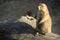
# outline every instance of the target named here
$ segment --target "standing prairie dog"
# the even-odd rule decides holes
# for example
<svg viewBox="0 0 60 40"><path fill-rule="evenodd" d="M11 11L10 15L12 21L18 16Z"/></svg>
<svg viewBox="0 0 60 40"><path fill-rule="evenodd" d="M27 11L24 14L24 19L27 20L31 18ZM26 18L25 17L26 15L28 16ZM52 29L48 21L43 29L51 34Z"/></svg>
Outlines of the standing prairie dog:
<svg viewBox="0 0 60 40"><path fill-rule="evenodd" d="M38 18L39 14L38 14L37 18L39 21L38 23L37 26L38 24L37 29L38 32L43 34L47 34L51 33L52 22L51 15L50 17L49 11L46 4L42 3L41 2L38 6L38 11L39 9L41 16L40 14L40 18ZM39 20L39 19L40 19L41 20Z"/></svg>

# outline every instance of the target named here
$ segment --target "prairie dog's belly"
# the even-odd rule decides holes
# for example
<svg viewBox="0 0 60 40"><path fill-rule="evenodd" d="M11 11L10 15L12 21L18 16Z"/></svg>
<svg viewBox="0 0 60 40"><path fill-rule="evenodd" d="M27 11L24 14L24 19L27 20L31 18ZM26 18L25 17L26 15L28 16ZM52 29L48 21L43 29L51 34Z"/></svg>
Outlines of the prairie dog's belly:
<svg viewBox="0 0 60 40"><path fill-rule="evenodd" d="M41 24L40 23L40 28L42 33L51 33L51 29L52 23L51 18L50 18L44 22Z"/></svg>

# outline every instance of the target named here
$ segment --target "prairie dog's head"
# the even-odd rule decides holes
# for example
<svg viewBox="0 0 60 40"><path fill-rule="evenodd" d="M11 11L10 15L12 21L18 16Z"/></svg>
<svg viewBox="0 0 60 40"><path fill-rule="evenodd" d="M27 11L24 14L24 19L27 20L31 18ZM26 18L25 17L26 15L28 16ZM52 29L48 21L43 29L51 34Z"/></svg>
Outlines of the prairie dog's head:
<svg viewBox="0 0 60 40"><path fill-rule="evenodd" d="M26 15L31 16L33 16L33 14L31 10L30 10L28 11L27 11Z"/></svg>
<svg viewBox="0 0 60 40"><path fill-rule="evenodd" d="M45 15L49 15L49 11L47 5L44 3L40 3L38 6L38 10L40 11L42 15L44 14Z"/></svg>
<svg viewBox="0 0 60 40"><path fill-rule="evenodd" d="M33 20L34 16L33 18L33 14L31 10L30 10L26 13L26 17L31 20Z"/></svg>
<svg viewBox="0 0 60 40"><path fill-rule="evenodd" d="M43 3L40 3L38 6L38 10L42 11L46 11L47 9L47 5Z"/></svg>

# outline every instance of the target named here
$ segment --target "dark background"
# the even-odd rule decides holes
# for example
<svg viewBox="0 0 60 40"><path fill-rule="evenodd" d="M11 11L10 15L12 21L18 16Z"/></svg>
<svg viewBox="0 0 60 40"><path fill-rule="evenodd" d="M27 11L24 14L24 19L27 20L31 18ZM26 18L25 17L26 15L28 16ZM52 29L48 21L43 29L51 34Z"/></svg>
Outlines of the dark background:
<svg viewBox="0 0 60 40"><path fill-rule="evenodd" d="M42 2L46 3L48 7L53 21L52 32L60 35L60 0L0 0L0 25L1 25L2 22L2 24L9 23L13 23L23 15L25 15L25 13L29 10L33 10L31 11L35 14L37 14L37 7L40 2ZM9 26L11 25L7 26L7 27L11 27ZM15 25L15 24L14 23L14 25ZM0 27L1 27L1 26L0 26Z"/></svg>

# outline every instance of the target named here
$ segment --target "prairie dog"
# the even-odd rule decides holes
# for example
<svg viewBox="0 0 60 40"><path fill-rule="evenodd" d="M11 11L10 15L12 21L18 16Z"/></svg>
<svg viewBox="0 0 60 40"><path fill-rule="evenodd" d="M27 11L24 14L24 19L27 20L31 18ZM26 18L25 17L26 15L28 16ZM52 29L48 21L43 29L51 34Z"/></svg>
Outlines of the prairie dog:
<svg viewBox="0 0 60 40"><path fill-rule="evenodd" d="M40 12L41 15L40 15L40 18L37 17L37 19L40 21L38 23L37 25L39 25L37 26L37 30L39 33L42 33L42 34L48 34L51 33L51 27L52 27L52 19L51 19L51 16L50 17L49 11L47 5L43 3L41 3L38 5L38 9ZM39 17L39 14L38 14ZM40 20L39 19L40 19Z"/></svg>
<svg viewBox="0 0 60 40"><path fill-rule="evenodd" d="M36 29L36 20L33 16L32 12L29 10L26 14L25 16L21 16L20 20L19 18L18 21L27 23L29 25L34 29Z"/></svg>

